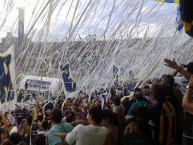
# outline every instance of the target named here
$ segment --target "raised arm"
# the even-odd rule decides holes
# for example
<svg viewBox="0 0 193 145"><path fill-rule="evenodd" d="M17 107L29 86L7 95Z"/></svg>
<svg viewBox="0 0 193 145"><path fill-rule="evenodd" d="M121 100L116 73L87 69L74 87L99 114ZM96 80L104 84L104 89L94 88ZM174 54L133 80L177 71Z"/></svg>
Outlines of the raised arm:
<svg viewBox="0 0 193 145"><path fill-rule="evenodd" d="M183 108L189 112L193 114L193 102L191 98L191 97L193 93L193 75L192 75L189 82L189 85L183 98L182 105Z"/></svg>
<svg viewBox="0 0 193 145"><path fill-rule="evenodd" d="M168 59L164 59L165 65L173 69L175 69L175 72L171 75L176 76L178 72L182 75L188 80L190 79L191 75L191 73L183 69L183 67L177 64L174 58L173 61Z"/></svg>

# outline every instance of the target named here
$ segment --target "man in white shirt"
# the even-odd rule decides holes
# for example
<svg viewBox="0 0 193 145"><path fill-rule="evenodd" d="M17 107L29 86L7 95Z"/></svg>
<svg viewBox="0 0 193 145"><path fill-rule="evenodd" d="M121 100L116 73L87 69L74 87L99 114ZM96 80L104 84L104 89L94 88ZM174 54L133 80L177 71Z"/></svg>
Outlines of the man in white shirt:
<svg viewBox="0 0 193 145"><path fill-rule="evenodd" d="M69 133L67 135L65 139L65 144L68 145L104 145L107 136L107 132L108 132L106 128L100 126L100 122L102 121L102 109L99 107L93 107L95 108L91 108L89 112L88 121L90 125L86 126L82 125L81 124L77 126Z"/></svg>

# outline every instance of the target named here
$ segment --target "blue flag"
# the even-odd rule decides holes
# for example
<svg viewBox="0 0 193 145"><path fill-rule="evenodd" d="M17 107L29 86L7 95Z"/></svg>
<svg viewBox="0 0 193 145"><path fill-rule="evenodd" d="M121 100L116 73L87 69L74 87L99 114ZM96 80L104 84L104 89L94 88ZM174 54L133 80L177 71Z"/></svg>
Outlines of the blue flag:
<svg viewBox="0 0 193 145"><path fill-rule="evenodd" d="M8 51L2 54L0 54L0 99L1 109L6 110L9 108L5 107L6 105L10 107L14 106L10 104L6 104L9 103L11 100L12 104L14 104L13 100L17 100L13 98L16 96L15 93L14 85L15 77L14 61L13 59L14 55L13 48L9 48ZM6 102L8 103L5 103ZM5 108L2 108L3 107Z"/></svg>
<svg viewBox="0 0 193 145"><path fill-rule="evenodd" d="M12 84L11 79L9 67L11 60L11 55L10 55L3 57L4 56L0 56L0 91L1 89L0 93L1 91L0 95L1 103L3 104L5 101L9 88L12 88Z"/></svg>
<svg viewBox="0 0 193 145"><path fill-rule="evenodd" d="M69 93L77 91L76 90L76 82L74 82L70 76L70 65L68 62L62 69L62 76L64 84L65 91Z"/></svg>

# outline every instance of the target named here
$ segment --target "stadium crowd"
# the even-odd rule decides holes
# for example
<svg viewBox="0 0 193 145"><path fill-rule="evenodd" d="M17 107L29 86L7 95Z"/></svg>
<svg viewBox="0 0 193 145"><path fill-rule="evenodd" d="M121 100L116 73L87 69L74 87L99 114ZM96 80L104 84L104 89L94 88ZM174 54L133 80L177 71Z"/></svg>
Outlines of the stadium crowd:
<svg viewBox="0 0 193 145"><path fill-rule="evenodd" d="M147 81L142 87L137 87L133 88L134 84L128 83L123 86L114 85L110 90L103 89L96 91L89 95L85 93L81 92L77 98L67 98L64 103L64 98L59 99L53 103L45 101L40 101L40 98L36 96L36 103L34 107L27 106L23 107L16 105L16 108L4 113L0 110L0 141L1 145L78 145L193 145L193 117L191 113L193 113L192 95L193 87L193 62L188 63L188 65L179 65L173 60L165 59L165 64L176 71L172 74L164 74L161 78Z"/></svg>

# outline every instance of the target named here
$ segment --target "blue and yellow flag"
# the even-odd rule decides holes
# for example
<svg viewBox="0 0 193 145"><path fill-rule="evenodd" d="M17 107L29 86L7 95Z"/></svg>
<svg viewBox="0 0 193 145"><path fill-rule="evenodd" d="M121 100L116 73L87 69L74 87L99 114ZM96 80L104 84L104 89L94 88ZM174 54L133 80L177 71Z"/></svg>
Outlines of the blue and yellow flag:
<svg viewBox="0 0 193 145"><path fill-rule="evenodd" d="M160 2L173 3L179 3L179 0L154 0Z"/></svg>
<svg viewBox="0 0 193 145"><path fill-rule="evenodd" d="M76 82L72 80L74 79L71 78L70 68L70 64L68 62L62 69L62 76L64 87L65 95L67 98L71 98L72 97L70 94L74 93L75 91L76 93ZM75 96L73 96L73 97L77 97Z"/></svg>
<svg viewBox="0 0 193 145"><path fill-rule="evenodd" d="M9 104L10 102L15 101L13 104L15 104L16 100L16 96L14 87L15 77L15 67L13 47L12 47L8 49L8 51L2 54L0 54L0 103L2 108L1 109L6 111L7 110L8 110L7 106L11 107L12 105Z"/></svg>

